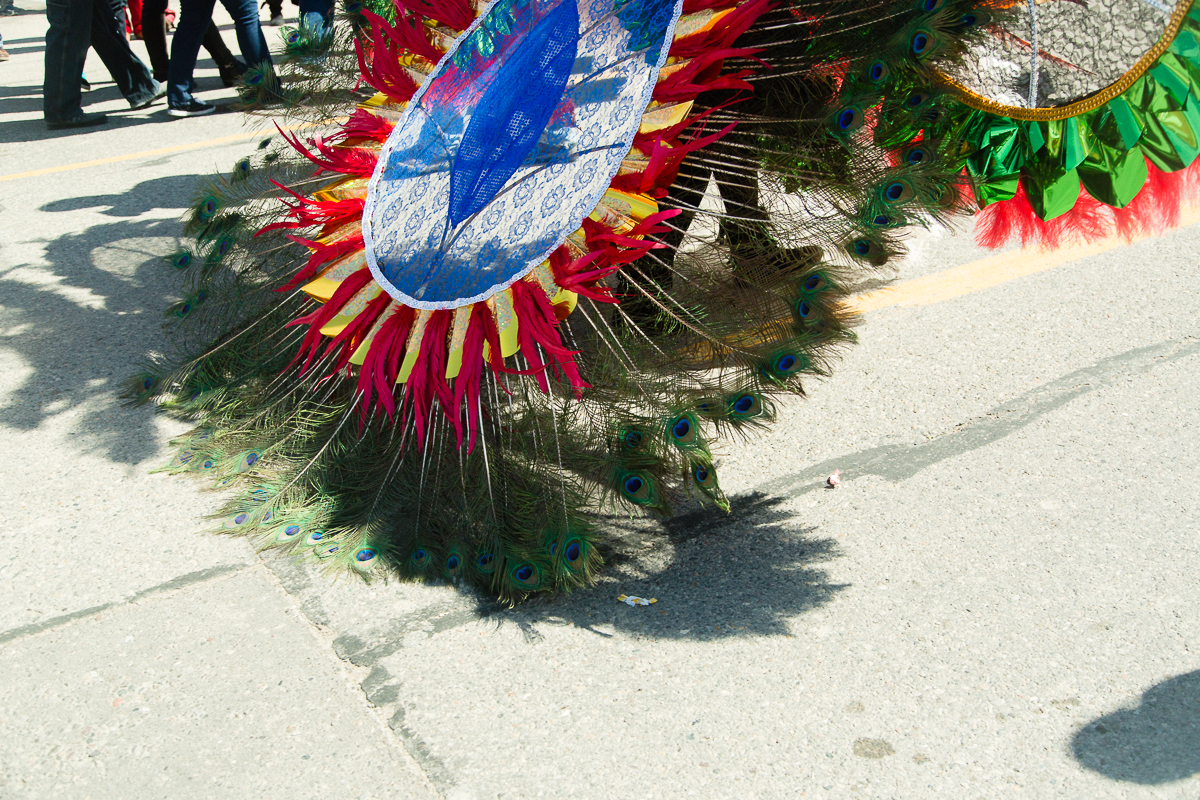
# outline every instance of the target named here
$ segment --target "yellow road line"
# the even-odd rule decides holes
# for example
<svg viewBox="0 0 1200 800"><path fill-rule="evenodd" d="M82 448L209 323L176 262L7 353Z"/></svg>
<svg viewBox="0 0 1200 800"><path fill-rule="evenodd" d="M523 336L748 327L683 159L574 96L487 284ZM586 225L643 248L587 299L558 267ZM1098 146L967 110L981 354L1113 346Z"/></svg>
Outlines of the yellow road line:
<svg viewBox="0 0 1200 800"><path fill-rule="evenodd" d="M261 136L265 136L270 134L260 133L242 133L191 143L177 145L88 161L57 166L0 176L0 182L15 180L74 170L161 155L186 151Z"/></svg>
<svg viewBox="0 0 1200 800"><path fill-rule="evenodd" d="M245 132L212 139L143 151L93 160L57 166L0 176L0 182L15 180L103 165L192 150L243 140L270 136L276 134L273 129L254 132ZM283 126L282 130L286 132L316 126L320 123L303 123L297 125Z"/></svg>
<svg viewBox="0 0 1200 800"><path fill-rule="evenodd" d="M846 304L853 312L864 313L898 305L921 306L940 302L999 285L1021 277L1045 271L1124 246L1130 242L1116 236L1090 243L1067 246L1052 251L1018 250L1003 253L854 297L847 300ZM1188 207L1181 215L1179 228L1200 223L1200 210ZM1153 238L1153 234L1134 237L1133 242Z"/></svg>

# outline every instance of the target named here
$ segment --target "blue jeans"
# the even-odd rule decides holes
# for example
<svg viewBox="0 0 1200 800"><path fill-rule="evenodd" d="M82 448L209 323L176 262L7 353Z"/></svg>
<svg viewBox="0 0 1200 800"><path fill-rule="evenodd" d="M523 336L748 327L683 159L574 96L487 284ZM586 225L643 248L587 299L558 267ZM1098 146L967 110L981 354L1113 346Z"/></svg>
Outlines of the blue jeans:
<svg viewBox="0 0 1200 800"><path fill-rule="evenodd" d="M190 90L193 72L203 38L210 24L215 0L181 0L180 15L172 43L168 74L168 102L173 109L185 106L193 100ZM257 0L220 0L233 20L243 60L247 65L272 64L265 37L260 26Z"/></svg>
<svg viewBox="0 0 1200 800"><path fill-rule="evenodd" d="M313 29L319 24L323 27L327 27L332 23L333 7L333 0L298 0L299 10L299 22Z"/></svg>
<svg viewBox="0 0 1200 800"><path fill-rule="evenodd" d="M82 113L80 79L89 46L94 48L125 98L134 106L152 98L157 87L146 65L135 56L124 36L124 0L47 0L47 19L50 25L46 38L43 102L45 119L50 122L63 122Z"/></svg>

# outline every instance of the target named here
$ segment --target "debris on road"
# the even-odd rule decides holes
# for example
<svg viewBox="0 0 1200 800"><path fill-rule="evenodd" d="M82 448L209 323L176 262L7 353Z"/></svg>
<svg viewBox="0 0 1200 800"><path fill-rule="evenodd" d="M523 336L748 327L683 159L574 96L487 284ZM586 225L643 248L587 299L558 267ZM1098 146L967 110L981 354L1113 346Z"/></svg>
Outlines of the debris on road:
<svg viewBox="0 0 1200 800"><path fill-rule="evenodd" d="M836 488L841 485L840 469L835 469L833 473L827 477L826 483L828 488Z"/></svg>
<svg viewBox="0 0 1200 800"><path fill-rule="evenodd" d="M618 601L623 602L631 607L636 606L647 606L657 602L656 598L647 599L635 596L628 596L623 594L618 597Z"/></svg>

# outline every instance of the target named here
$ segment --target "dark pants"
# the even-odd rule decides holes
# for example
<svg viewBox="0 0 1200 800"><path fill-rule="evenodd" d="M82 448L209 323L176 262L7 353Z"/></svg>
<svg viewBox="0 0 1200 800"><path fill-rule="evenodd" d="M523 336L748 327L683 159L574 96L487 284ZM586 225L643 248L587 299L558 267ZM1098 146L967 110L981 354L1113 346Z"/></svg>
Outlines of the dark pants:
<svg viewBox="0 0 1200 800"><path fill-rule="evenodd" d="M148 68L132 52L125 37L124 1L120 0L47 0L47 19L50 25L46 38L44 89L44 117L51 122L67 121L81 113L81 75L89 46L94 48L125 98L133 105L138 105L153 97L156 86Z"/></svg>
<svg viewBox="0 0 1200 800"><path fill-rule="evenodd" d="M180 15L172 44L168 77L168 100L172 108L186 106L192 99L190 92L191 80L203 36L210 25L215 0L181 0ZM257 0L220 0L233 20L243 60L250 66L272 63L265 38L260 25Z"/></svg>
<svg viewBox="0 0 1200 800"><path fill-rule="evenodd" d="M149 56L155 79L161 81L168 80L169 62L164 16L169 0L144 0L142 10L143 20L142 35ZM218 67L228 68L235 62L234 57L225 44L215 23L211 22L202 39L202 46L210 55Z"/></svg>

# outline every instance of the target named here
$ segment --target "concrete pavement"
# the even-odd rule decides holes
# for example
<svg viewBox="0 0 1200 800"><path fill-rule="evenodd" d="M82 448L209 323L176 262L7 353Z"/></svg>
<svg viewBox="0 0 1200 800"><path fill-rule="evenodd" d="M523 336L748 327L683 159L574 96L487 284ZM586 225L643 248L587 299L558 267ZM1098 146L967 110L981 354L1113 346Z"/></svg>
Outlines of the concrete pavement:
<svg viewBox="0 0 1200 800"><path fill-rule="evenodd" d="M158 259L175 248L179 216L200 176L228 168L254 141L236 115L171 121L159 107L120 114L105 129L48 134L40 122L42 16L32 13L0 20L12 61L0 65L0 449L5 548L0 569L0 796L19 798L399 797L494 798L1192 798L1200 796L1200 523L1200 381L1200 226L1106 250L928 304L876 303L832 380L809 386L809 400L786 405L768 438L725 447L718 464L734 513L689 513L664 525L609 520L620 545L598 587L504 611L440 587L338 582L200 530L217 498L190 480L152 474L178 424L116 403L121 382L144 351L163 347L161 311L176 298L177 276ZM988 257L960 233L923 235L897 278L947 284L949 270ZM88 64L93 111L124 106L97 62ZM206 100L224 97L210 63L199 75ZM620 593L658 598L640 609L615 602ZM835 467L845 480L837 491L820 486Z"/></svg>

